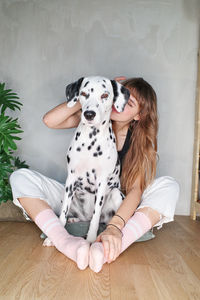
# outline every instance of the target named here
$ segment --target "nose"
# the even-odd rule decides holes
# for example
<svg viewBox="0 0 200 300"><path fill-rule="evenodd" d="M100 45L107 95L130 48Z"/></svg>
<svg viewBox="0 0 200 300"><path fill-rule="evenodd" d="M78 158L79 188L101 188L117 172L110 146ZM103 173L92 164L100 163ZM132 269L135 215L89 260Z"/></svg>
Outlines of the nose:
<svg viewBox="0 0 200 300"><path fill-rule="evenodd" d="M88 110L84 112L84 114L85 118L89 121L93 120L96 115L96 113L95 112L90 110L91 111Z"/></svg>

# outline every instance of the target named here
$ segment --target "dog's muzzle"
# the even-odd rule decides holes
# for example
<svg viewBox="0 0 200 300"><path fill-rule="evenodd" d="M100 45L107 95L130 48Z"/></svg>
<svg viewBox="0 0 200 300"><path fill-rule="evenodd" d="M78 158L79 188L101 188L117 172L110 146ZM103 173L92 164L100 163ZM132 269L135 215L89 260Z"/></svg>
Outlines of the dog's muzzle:
<svg viewBox="0 0 200 300"><path fill-rule="evenodd" d="M84 114L85 119L89 121L92 121L96 115L96 113L95 112L91 110L92 111L85 111Z"/></svg>

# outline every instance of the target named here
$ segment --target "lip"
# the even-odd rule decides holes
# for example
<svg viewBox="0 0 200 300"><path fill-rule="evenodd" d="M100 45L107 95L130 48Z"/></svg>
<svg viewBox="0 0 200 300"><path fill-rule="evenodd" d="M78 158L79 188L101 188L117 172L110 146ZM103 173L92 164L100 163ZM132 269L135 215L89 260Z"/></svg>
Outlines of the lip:
<svg viewBox="0 0 200 300"><path fill-rule="evenodd" d="M112 109L112 111L119 114L119 113L115 108L113 104Z"/></svg>

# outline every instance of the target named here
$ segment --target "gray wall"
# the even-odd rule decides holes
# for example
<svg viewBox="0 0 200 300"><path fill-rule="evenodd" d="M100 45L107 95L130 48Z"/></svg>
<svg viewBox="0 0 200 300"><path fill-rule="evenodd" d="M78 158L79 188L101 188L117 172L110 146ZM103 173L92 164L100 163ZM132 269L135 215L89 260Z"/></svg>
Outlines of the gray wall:
<svg viewBox="0 0 200 300"><path fill-rule="evenodd" d="M128 77L141 76L153 86L157 93L160 125L159 134L159 151L160 159L158 167L158 176L167 175L175 177L181 186L181 193L179 202L176 209L176 214L189 215L191 190L191 182L194 130L194 114L195 92L197 69L197 56L199 32L199 0L193 0L141 0L124 1L112 0L106 1L84 0L23 0L0 0L0 81L5 81L8 87L17 92L23 104L22 111L14 113L6 111L12 116L17 116L24 132L21 136L22 140L18 142L18 155L29 164L31 168L59 181L64 182L66 178L66 162L65 153L73 130L58 130L46 128L41 119L45 113L57 105L65 101L65 86L82 76L101 75L112 78L118 75L124 75Z"/></svg>

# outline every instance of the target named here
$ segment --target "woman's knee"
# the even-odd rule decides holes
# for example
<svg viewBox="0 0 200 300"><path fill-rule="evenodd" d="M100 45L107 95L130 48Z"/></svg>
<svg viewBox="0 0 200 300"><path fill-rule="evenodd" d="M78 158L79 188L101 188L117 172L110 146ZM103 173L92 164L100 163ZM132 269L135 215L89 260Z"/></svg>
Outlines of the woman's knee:
<svg viewBox="0 0 200 300"><path fill-rule="evenodd" d="M32 172L29 169L25 168L20 168L22 169L18 169L11 173L11 175L9 177L9 182L11 186L14 185L16 185L17 183L17 185L22 183L22 181L25 177L27 173L28 172Z"/></svg>
<svg viewBox="0 0 200 300"><path fill-rule="evenodd" d="M178 182L177 182L175 178L168 176L163 176L156 179L155 180L152 187L153 187L157 190L161 189L165 189L165 191L169 191L175 195L179 195L180 191L180 186Z"/></svg>
<svg viewBox="0 0 200 300"><path fill-rule="evenodd" d="M180 192L180 186L178 182L177 182L175 178L168 176L164 176L163 179L164 177L165 184L171 192L176 197L178 197Z"/></svg>

